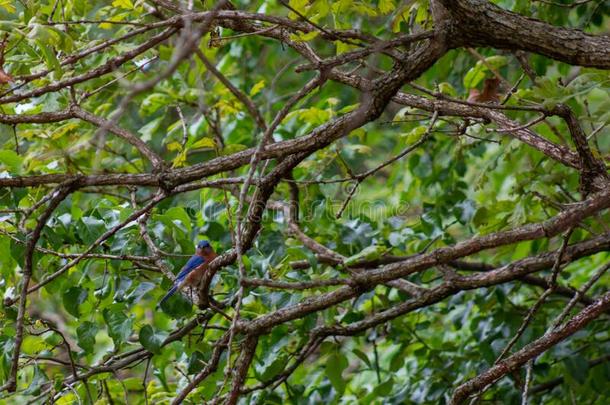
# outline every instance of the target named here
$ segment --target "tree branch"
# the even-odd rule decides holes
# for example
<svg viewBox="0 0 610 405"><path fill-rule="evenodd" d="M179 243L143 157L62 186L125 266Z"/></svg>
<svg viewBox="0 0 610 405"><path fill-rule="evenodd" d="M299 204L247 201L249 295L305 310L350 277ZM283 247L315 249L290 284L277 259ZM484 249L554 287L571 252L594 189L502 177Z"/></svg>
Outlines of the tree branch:
<svg viewBox="0 0 610 405"><path fill-rule="evenodd" d="M453 46L469 46L489 46L501 49L520 50L536 53L570 64L609 69L610 65L610 36L606 35L593 36L579 30L554 26L542 21L505 10L488 1L478 0L439 0L449 11L454 20L453 25L459 33L453 39Z"/></svg>
<svg viewBox="0 0 610 405"><path fill-rule="evenodd" d="M155 172L163 169L164 163L163 159L144 142L139 137L125 129L120 127L112 122L108 120L90 113L78 106L74 105L70 108L73 114L84 121L91 123L101 128L105 128L111 132L117 135L132 145L144 156L150 161Z"/></svg>
<svg viewBox="0 0 610 405"><path fill-rule="evenodd" d="M462 384L455 390L451 400L451 404L457 405L462 403L469 395L498 380L507 374L519 368L529 360L541 354L553 346L580 330L586 326L604 312L610 309L610 293L609 291L592 304L586 307L578 314L563 326L548 334L534 341L488 370L474 378Z"/></svg>

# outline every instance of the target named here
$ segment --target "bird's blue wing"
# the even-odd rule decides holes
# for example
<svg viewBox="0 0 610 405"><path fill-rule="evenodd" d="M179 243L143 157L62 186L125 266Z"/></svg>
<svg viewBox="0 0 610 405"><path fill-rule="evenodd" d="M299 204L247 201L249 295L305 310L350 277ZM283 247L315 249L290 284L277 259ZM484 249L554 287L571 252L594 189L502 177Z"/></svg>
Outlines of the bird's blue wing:
<svg viewBox="0 0 610 405"><path fill-rule="evenodd" d="M177 284L183 281L190 272L204 263L205 259L202 257L197 255L193 255L188 261L178 274L175 282Z"/></svg>
<svg viewBox="0 0 610 405"><path fill-rule="evenodd" d="M159 305L165 301L170 297L175 294L178 289L180 285L186 278L188 274L201 265L206 262L203 257L197 255L193 255L187 262L178 274L175 280L173 285L166 295L161 299Z"/></svg>
<svg viewBox="0 0 610 405"><path fill-rule="evenodd" d="M178 287L175 283L166 294L160 301L158 305L160 305L162 304L173 295L174 295L178 288Z"/></svg>

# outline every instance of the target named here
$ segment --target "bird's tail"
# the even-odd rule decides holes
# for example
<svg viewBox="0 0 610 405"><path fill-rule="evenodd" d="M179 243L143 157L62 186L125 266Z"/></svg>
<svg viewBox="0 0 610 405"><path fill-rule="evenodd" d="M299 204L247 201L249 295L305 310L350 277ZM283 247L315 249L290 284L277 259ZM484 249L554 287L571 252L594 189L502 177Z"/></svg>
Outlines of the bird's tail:
<svg viewBox="0 0 610 405"><path fill-rule="evenodd" d="M178 286L177 285L173 285L172 287L163 298L159 301L159 305L161 305L163 303L173 295L174 295L177 290L178 290Z"/></svg>

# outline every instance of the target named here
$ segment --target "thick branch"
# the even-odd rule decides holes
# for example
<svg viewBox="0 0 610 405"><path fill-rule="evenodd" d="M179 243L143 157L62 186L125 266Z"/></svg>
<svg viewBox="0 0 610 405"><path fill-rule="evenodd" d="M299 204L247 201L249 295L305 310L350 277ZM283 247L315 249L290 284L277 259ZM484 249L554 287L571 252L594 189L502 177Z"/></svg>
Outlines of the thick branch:
<svg viewBox="0 0 610 405"><path fill-rule="evenodd" d="M28 238L24 255L25 257L23 271L23 275L20 298L21 299L16 320L16 328L14 350L12 357L10 374L7 382L2 389L6 389L10 392L15 392L17 380L17 375L19 367L19 361L23 339L24 320L26 308L27 296L29 283L32 276L34 261L34 251L43 229L53 212L65 198L69 195L72 190L72 184L65 184L55 190L47 208L43 213L38 220L35 228L32 233Z"/></svg>
<svg viewBox="0 0 610 405"><path fill-rule="evenodd" d="M38 123L36 124L58 122L74 118L73 112L69 108L64 110L56 112L45 112L37 114L28 115L24 114L0 114L0 123L11 125L26 123Z"/></svg>
<svg viewBox="0 0 610 405"><path fill-rule="evenodd" d="M327 308L358 295L372 286L412 274L440 264L448 263L459 258L471 255L484 250L512 244L522 241L554 236L564 231L582 219L610 206L610 188L544 222L526 225L510 230L473 238L450 247L440 248L429 253L418 255L401 262L388 265L353 277L360 283L359 287L346 286L329 293L311 297L296 305L286 307L268 314L260 316L251 321L239 323L239 328L246 333L260 333L274 326L290 320L302 317L312 312ZM490 277L490 272L476 276L483 277Z"/></svg>
<svg viewBox="0 0 610 405"><path fill-rule="evenodd" d="M425 308L441 301L461 291L493 286L520 279L530 273L540 271L548 268L556 262L558 255L556 251L520 260L490 272L489 277L481 278L476 275L465 277L460 277L446 281L440 285L427 291L419 296L375 314L361 321L355 322L345 326L322 326L313 330L311 342L320 342L327 336L350 336L359 334L366 330L421 308ZM610 234L575 244L567 248L563 256L566 261L573 261L610 248ZM246 391L263 388L277 381L285 380L305 359L312 352L304 350L294 364L284 372L277 375L268 381L256 387L252 387Z"/></svg>
<svg viewBox="0 0 610 405"><path fill-rule="evenodd" d="M462 403L469 395L482 389L489 384L493 383L507 374L518 369L529 360L539 355L566 338L585 327L593 320L610 308L610 292L608 292L589 306L588 306L563 326L550 333L546 334L528 345L478 376L462 384L456 389L452 398L451 403L456 405Z"/></svg>
<svg viewBox="0 0 610 405"><path fill-rule="evenodd" d="M449 11L452 17L456 20L453 24L459 33L454 39L453 46L489 46L502 49L519 50L537 53L569 64L610 69L610 36L606 35L595 36L587 34L579 30L554 26L540 20L523 16L519 14L505 10L488 1L480 0L439 0Z"/></svg>
<svg viewBox="0 0 610 405"><path fill-rule="evenodd" d="M531 257L516 261L496 270L489 272L485 278L477 275L455 278L440 285L417 297L378 313L364 320L356 322L344 327L340 326L318 328L315 332L321 336L338 335L348 336L357 334L367 329L405 314L417 309L432 305L460 291L493 286L520 279L522 276L547 269L555 263L559 252L555 251ZM585 241L567 248L563 256L565 260L573 261L610 248L610 235Z"/></svg>
<svg viewBox="0 0 610 405"><path fill-rule="evenodd" d="M254 336L247 336L242 346L242 350L233 369L233 378L232 387L226 404L235 405L240 395L241 388L243 385L249 368L254 356L258 341L258 337Z"/></svg>
<svg viewBox="0 0 610 405"><path fill-rule="evenodd" d="M456 116L482 118L496 123L504 128L511 128L520 127L520 124L512 120L500 111L496 110L494 105L484 105L476 106L469 103L445 100L430 100L426 98L399 92L392 100L397 103L431 112L437 111L440 116ZM524 143L538 150L549 157L569 167L580 168L580 161L578 155L565 146L555 144L537 134L528 128L522 128L509 134ZM304 43L291 41L288 34L280 28L275 28L260 34L286 43L316 66L320 63L320 58ZM364 91L371 89L375 85L369 80L353 74L348 74L335 69L324 71L328 78ZM237 23L231 20L220 20L219 24L238 31L253 32L257 31L257 26L243 22Z"/></svg>
<svg viewBox="0 0 610 405"><path fill-rule="evenodd" d="M604 187L604 183L608 180L608 176L604 162L596 158L593 154L588 144L587 138L577 118L572 110L567 105L559 104L554 108L553 112L562 117L566 122L580 159L581 171L581 190L585 196L594 189L600 189Z"/></svg>

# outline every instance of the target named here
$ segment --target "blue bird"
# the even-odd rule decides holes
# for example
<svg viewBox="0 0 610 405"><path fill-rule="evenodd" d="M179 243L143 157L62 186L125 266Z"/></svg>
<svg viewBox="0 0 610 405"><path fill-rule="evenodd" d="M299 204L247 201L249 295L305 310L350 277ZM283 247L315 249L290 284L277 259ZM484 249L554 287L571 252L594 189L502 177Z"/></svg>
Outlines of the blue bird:
<svg viewBox="0 0 610 405"><path fill-rule="evenodd" d="M213 260L216 256L215 252L207 240L201 240L196 247L196 253L187 262L177 275L173 285L164 297L160 300L159 305L160 305L185 286L194 286L198 285L207 268L207 264Z"/></svg>

